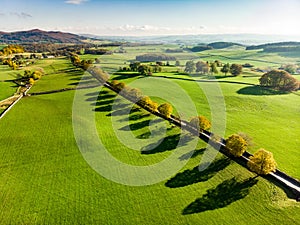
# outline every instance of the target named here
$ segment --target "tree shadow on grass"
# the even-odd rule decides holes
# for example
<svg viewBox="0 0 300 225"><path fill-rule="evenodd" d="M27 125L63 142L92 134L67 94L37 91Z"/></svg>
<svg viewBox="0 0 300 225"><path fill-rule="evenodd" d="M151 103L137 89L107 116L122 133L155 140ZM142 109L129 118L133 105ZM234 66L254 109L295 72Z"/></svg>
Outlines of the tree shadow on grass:
<svg viewBox="0 0 300 225"><path fill-rule="evenodd" d="M254 178L250 178L246 180L242 181L237 181L235 177L224 181L215 188L208 190L202 197L197 199L185 208L182 212L183 215L198 213L210 210L214 210L216 209L223 208L238 200L245 198L249 193L251 187L255 185L258 181Z"/></svg>
<svg viewBox="0 0 300 225"><path fill-rule="evenodd" d="M107 116L119 116L128 115L128 109L127 107L132 105L125 103L123 104L119 104L118 103L117 108L121 108L119 109L114 111L108 114ZM141 110L138 108L132 108L130 112L131 113L138 112Z"/></svg>
<svg viewBox="0 0 300 225"><path fill-rule="evenodd" d="M199 155L203 154L206 149L207 148L203 148L198 150L193 150L185 154L178 158L182 161L187 160L191 158L195 158Z"/></svg>
<svg viewBox="0 0 300 225"><path fill-rule="evenodd" d="M138 114L130 115L129 118L130 121L137 121L148 117L152 114L148 113L146 114Z"/></svg>
<svg viewBox="0 0 300 225"><path fill-rule="evenodd" d="M95 107L102 106L106 106L110 105L111 106L114 102L116 100L112 99L107 99L109 100L105 100L97 101L90 104L93 106L97 106Z"/></svg>
<svg viewBox="0 0 300 225"><path fill-rule="evenodd" d="M151 120L146 120L139 122L128 125L121 128L120 129L120 130L127 131L133 131L141 129L145 127L148 127ZM152 124L161 122L161 120L154 120L151 122Z"/></svg>
<svg viewBox="0 0 300 225"><path fill-rule="evenodd" d="M119 73L115 73L113 74L117 76L113 79L118 80L124 80L129 78L141 76L140 75L139 73L129 73L125 74Z"/></svg>
<svg viewBox="0 0 300 225"><path fill-rule="evenodd" d="M149 131L140 135L136 136L137 139L149 139L152 133Z"/></svg>
<svg viewBox="0 0 300 225"><path fill-rule="evenodd" d="M275 90L273 90L268 88L262 87L258 85L253 86L245 87L237 91L238 94L247 95L280 95L287 94L289 93L281 91Z"/></svg>
<svg viewBox="0 0 300 225"><path fill-rule="evenodd" d="M211 164L207 169L203 171L199 171L199 166L197 166L192 169L188 169L180 173L179 173L174 177L168 180L164 185L170 188L175 188L187 186L196 183L207 181L220 171L224 169L229 165L230 165L231 161L229 158L222 158L217 160L211 163Z"/></svg>
<svg viewBox="0 0 300 225"><path fill-rule="evenodd" d="M171 135L163 138L161 139L156 143L151 144L143 148L142 147L141 153L144 154L154 154L172 150L177 149L175 148L183 146L193 139L191 136L186 135L181 137L181 135L179 134L174 134L176 135Z"/></svg>

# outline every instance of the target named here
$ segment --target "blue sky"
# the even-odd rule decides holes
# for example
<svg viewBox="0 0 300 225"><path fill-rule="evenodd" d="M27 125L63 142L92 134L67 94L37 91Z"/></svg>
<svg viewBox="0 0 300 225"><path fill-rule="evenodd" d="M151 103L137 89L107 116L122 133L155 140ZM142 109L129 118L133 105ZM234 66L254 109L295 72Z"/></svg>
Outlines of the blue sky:
<svg viewBox="0 0 300 225"><path fill-rule="evenodd" d="M158 35L181 34L203 34L244 33L267 34L296 35L300 35L299 23L300 19L300 0L150 0L146 1L140 0L131 0L127 1L115 0L106 1L102 0L51 0L47 1L39 0L0 0L1 4L0 13L0 30L5 31L26 30L36 28L47 30L58 30L76 33L88 33L100 35Z"/></svg>

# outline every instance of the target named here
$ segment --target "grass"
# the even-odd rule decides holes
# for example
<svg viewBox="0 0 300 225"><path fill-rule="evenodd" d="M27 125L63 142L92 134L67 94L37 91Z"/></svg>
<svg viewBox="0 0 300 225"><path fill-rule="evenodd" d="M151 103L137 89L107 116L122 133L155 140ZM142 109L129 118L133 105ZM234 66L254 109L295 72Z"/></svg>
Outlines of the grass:
<svg viewBox="0 0 300 225"><path fill-rule="evenodd" d="M122 185L109 180L96 173L86 162L79 150L74 137L72 123L72 107L75 90L59 93L23 98L0 122L0 219L3 224L196 224L200 222L206 224L297 224L299 220L299 204L287 199L283 191L267 181L258 177L234 163L228 163L220 154L208 169L201 173L197 173L197 167L204 153L205 144L184 134L184 141L176 153L178 163L187 163L182 169L156 184L137 187ZM279 168L298 178L300 169L298 161L300 154L296 151L299 144L299 121L299 96L294 94L279 95L267 94L254 95L257 91L246 89L257 83L257 77L231 77L219 79L226 103L227 123L226 135L242 131L252 136L256 145L250 151L263 147L273 152ZM115 93L105 89L99 93L99 88L78 90L83 99L82 108L95 111L95 122L99 137L108 151L117 159L128 164L140 166L151 165L160 162L168 157L174 152L173 148L177 145L180 132L178 128L172 128L167 122L165 135L155 128L165 124L143 110L132 109L126 99L119 108L111 109L117 102ZM31 91L36 92L74 86L82 74L72 69L66 59L40 60L37 65L45 68L47 74L35 84ZM164 82L173 81L189 94L199 112L210 117L210 110L203 91L199 90L197 82L192 82L188 76L166 73L154 74L163 86ZM185 117L193 116L188 103L182 100L182 95L165 88L167 98L186 110ZM117 75L114 77L128 83L139 80L139 89L151 93L153 86L140 76L123 76ZM100 60L107 60L107 67L113 67L124 60L120 58L110 65L109 58L114 56L101 56ZM122 136L128 134L132 130L133 139L123 140L116 136L116 132ZM117 175L128 180L135 178L118 169ZM191 153L193 141L197 144L195 153L190 160L186 159ZM77 121L85 121L84 115L78 115ZM153 139L145 139L151 135L150 123L155 132L152 132ZM193 76L199 83L203 78ZM112 166L106 165L110 170L116 170ZM166 170L173 165L166 164ZM213 84L206 82L207 87ZM140 49L135 52L140 55ZM151 148L153 151L143 151Z"/></svg>
<svg viewBox="0 0 300 225"><path fill-rule="evenodd" d="M17 71L13 71L7 66L0 65L0 101L9 97L13 95L16 91L18 87L12 82L11 81L11 80L16 78L18 72Z"/></svg>

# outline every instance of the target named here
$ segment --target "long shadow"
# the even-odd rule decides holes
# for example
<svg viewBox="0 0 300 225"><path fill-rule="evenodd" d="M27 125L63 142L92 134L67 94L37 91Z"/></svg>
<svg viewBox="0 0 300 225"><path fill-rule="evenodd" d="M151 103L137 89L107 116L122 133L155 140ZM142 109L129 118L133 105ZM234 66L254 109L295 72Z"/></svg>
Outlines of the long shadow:
<svg viewBox="0 0 300 225"><path fill-rule="evenodd" d="M105 90L101 90L100 93L98 91L85 94L85 96L98 96L99 94L103 95L107 95L109 92Z"/></svg>
<svg viewBox="0 0 300 225"><path fill-rule="evenodd" d="M151 144L143 148L142 147L141 153L144 154L154 154L163 152L168 151L174 150L175 148L180 147L185 145L193 139L191 136L187 135L186 135L182 137L181 136L180 134L174 134L176 135L171 135L163 138L161 139L156 143ZM180 144L179 142L180 140Z"/></svg>
<svg viewBox="0 0 300 225"><path fill-rule="evenodd" d="M244 82L232 81L227 81L221 80L221 81L217 79L213 79L197 80L189 78L182 78L166 76L155 75L154 77L160 78L173 79L188 81L203 83L210 83L217 82L222 83L239 84L246 85L250 85L252 86L256 84ZM140 77L140 79L143 78L145 77Z"/></svg>
<svg viewBox="0 0 300 225"><path fill-rule="evenodd" d="M148 127L151 120L146 120L139 122L128 125L121 128L120 129L120 130L127 131L133 131L141 129L145 127ZM160 122L159 120L158 122Z"/></svg>
<svg viewBox="0 0 300 225"><path fill-rule="evenodd" d="M152 133L149 131L140 135L136 136L137 139L149 139L149 137L150 137Z"/></svg>
<svg viewBox="0 0 300 225"><path fill-rule="evenodd" d="M164 185L170 188L175 188L187 186L196 183L203 182L208 180L218 173L220 171L224 169L229 165L230 165L231 161L229 158L222 158L213 162L207 169L203 171L199 171L199 166L194 167L193 169L189 169L177 174L176 176L168 180Z"/></svg>
<svg viewBox="0 0 300 225"><path fill-rule="evenodd" d="M135 121L140 120L145 118L150 117L151 114L149 113L147 114L138 114L130 115L129 118L130 121Z"/></svg>
<svg viewBox="0 0 300 225"><path fill-rule="evenodd" d="M118 104L118 108L121 108L119 109L114 111L108 114L107 116L120 116L127 115L128 113L128 108L125 108L131 105L129 104L123 103L125 104ZM141 110L138 108L133 108L130 112L131 113L138 112Z"/></svg>
<svg viewBox="0 0 300 225"><path fill-rule="evenodd" d="M113 102L114 104L114 99L110 99L110 100L99 101L93 102L90 104L93 106L98 106L96 107L101 106L105 106L112 105Z"/></svg>
<svg viewBox="0 0 300 225"><path fill-rule="evenodd" d="M182 161L187 160L191 158L196 158L198 156L203 154L206 149L207 148L203 148L198 150L193 150L179 157L180 160Z"/></svg>
<svg viewBox="0 0 300 225"><path fill-rule="evenodd" d="M255 96L262 95L280 95L287 94L287 92L280 91L274 90L268 88L262 87L258 85L254 85L256 86L245 87L237 91L238 94L247 95L257 95Z"/></svg>
<svg viewBox="0 0 300 225"><path fill-rule="evenodd" d="M210 210L214 210L216 209L223 208L238 200L245 198L250 192L250 188L255 185L258 181L254 178L250 178L246 180L242 181L237 181L235 177L224 181L215 188L207 190L207 193L202 196L202 197L197 199L186 207L182 212L183 215L198 213Z"/></svg>
<svg viewBox="0 0 300 225"><path fill-rule="evenodd" d="M112 106L110 105L105 105L94 109L95 112L111 112L112 108Z"/></svg>
<svg viewBox="0 0 300 225"><path fill-rule="evenodd" d="M118 75L113 79L120 80L124 80L129 78L136 77L140 76L140 74L132 73L128 74L114 73L114 75Z"/></svg>

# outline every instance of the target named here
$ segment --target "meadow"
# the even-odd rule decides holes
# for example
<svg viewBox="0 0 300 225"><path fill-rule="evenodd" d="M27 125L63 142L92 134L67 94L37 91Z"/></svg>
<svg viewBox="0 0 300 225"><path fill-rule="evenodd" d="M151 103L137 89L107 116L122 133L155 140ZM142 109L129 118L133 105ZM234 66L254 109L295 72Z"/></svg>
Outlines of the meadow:
<svg viewBox="0 0 300 225"><path fill-rule="evenodd" d="M117 183L105 178L92 169L82 156L74 137L72 123L72 108L75 91L25 97L0 121L0 220L2 224L200 224L299 224L300 206L294 200L288 199L284 191L268 181L219 155L207 170L200 172L196 169L203 155L206 144L159 120L145 111L134 107L124 100L121 108L113 108L118 101L116 94L105 88L76 90L82 97L82 107L95 113L95 122L99 137L108 151L117 159L130 165L147 166L160 162L171 155L177 145L180 134L186 138L184 144L176 149L178 163L187 163L182 169L159 183L145 186L130 186ZM242 131L252 137L254 144L248 151L252 152L261 147L272 151L280 169L299 179L300 164L298 147L300 143L299 134L299 92L287 94L280 94L264 90L257 86L260 74L247 70L240 77L225 77L221 74L217 76L226 104L226 136ZM203 90L199 89L198 83L208 88L214 83L207 76L178 74L174 72L154 73L152 78L136 75L116 74L111 77L129 84L139 80L139 89L146 93L151 92L147 79L158 79L162 83L172 81L179 85L192 99L198 112L210 118L211 112ZM72 66L67 58L39 60L34 66L43 68L46 74L34 84L31 93L76 86L83 74ZM259 67L280 66L283 56L273 55L260 56L258 52L249 53L239 49L216 52L210 51L195 54L187 53L174 53L183 65L187 59L218 60L226 62L247 62ZM138 54L149 52L161 52L172 46L125 47L127 53L99 56L103 68L109 71L115 71L126 62L126 66ZM186 119L194 116L189 110L189 106L177 93L165 88L168 99L156 99L160 101L176 101L184 111ZM149 125L153 122L167 126L167 133L153 132L154 139L146 140L149 135ZM129 145L140 148L135 150L123 144L117 136L116 131L122 134L132 132L134 137ZM86 121L85 117L77 114L76 121ZM85 73L86 78L83 82L90 82L94 79ZM151 151L144 153L143 149L157 145ZM285 58L285 62L293 62L296 58ZM86 55L81 58L94 58L95 56ZM127 108L130 114L121 113ZM123 177L124 173L120 170L118 176ZM197 148L192 152L195 141ZM147 145L141 146L143 139ZM124 177L129 180L134 178ZM191 158L186 157L192 154Z"/></svg>

